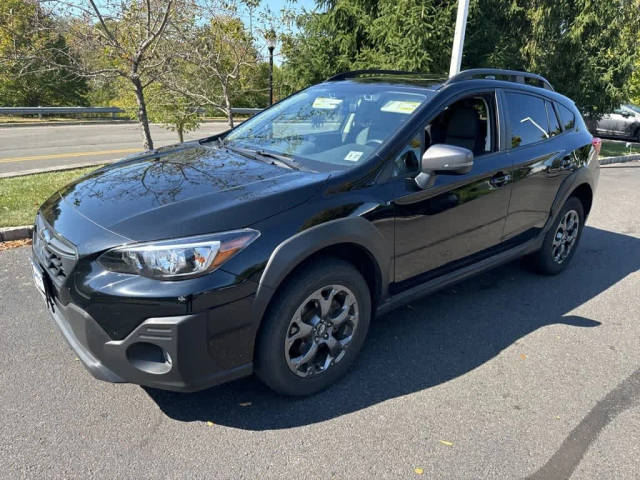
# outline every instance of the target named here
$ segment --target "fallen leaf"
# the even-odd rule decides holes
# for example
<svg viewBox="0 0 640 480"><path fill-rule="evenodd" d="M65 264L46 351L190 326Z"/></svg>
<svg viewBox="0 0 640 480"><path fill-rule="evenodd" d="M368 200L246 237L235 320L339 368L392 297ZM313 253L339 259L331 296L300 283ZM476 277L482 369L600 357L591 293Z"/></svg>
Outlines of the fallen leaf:
<svg viewBox="0 0 640 480"><path fill-rule="evenodd" d="M556 419L560 420L560 416L556 416Z"/></svg>
<svg viewBox="0 0 640 480"><path fill-rule="evenodd" d="M414 472L419 475L423 475L424 471L422 468L416 468L415 467Z"/></svg>
<svg viewBox="0 0 640 480"><path fill-rule="evenodd" d="M520 354L520 358L523 360L525 360L527 358L525 354Z"/></svg>
<svg viewBox="0 0 640 480"><path fill-rule="evenodd" d="M238 404L239 406L243 407L247 407L252 405L252 402L242 402Z"/></svg>
<svg viewBox="0 0 640 480"><path fill-rule="evenodd" d="M449 442L444 440L439 440L440 444L441 442L442 444L450 447L454 445L454 443L453 442Z"/></svg>
<svg viewBox="0 0 640 480"><path fill-rule="evenodd" d="M211 427L215 425L212 421L207 421L206 424L207 426Z"/></svg>

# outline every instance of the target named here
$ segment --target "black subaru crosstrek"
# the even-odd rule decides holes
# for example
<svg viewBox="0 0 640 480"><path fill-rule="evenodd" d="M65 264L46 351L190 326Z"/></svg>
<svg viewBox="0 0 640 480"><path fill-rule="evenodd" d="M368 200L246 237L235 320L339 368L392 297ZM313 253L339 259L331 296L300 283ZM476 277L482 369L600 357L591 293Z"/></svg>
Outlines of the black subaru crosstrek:
<svg viewBox="0 0 640 480"><path fill-rule="evenodd" d="M283 394L306 395L325 388L347 372L362 348L372 317L414 298L522 255L530 266L544 274L558 274L574 256L592 201L599 174L599 140L591 137L573 101L555 92L546 79L530 73L488 69L466 71L446 80L411 73L374 70L345 73L292 95L226 133L137 155L95 171L60 190L43 204L36 218L33 247L34 278L58 327L89 371L98 379L190 392L254 373L269 386Z"/></svg>

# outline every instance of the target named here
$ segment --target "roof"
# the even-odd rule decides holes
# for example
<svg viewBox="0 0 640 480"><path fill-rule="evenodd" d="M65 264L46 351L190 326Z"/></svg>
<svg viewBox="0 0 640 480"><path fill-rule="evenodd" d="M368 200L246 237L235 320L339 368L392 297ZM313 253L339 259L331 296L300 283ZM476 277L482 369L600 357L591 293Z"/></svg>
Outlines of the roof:
<svg viewBox="0 0 640 480"><path fill-rule="evenodd" d="M449 79L445 75L423 74L425 73L390 70L374 70L358 70L339 74L328 78L328 82L347 80L361 82L380 82L402 84L425 87L431 90L438 90L452 84L473 80L495 80L513 82L554 91L550 83L546 78L534 73L500 69L472 69L463 71Z"/></svg>

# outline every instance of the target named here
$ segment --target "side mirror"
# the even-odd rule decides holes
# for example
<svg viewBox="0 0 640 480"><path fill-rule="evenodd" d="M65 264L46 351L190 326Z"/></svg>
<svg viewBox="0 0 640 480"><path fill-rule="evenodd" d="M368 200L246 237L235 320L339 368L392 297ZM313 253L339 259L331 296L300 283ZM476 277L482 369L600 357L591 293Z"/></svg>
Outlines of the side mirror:
<svg viewBox="0 0 640 480"><path fill-rule="evenodd" d="M445 144L435 144L428 148L422 157L421 166L421 172L415 179L416 184L421 188L424 189L432 185L437 174L464 174L469 172L473 165L473 152L466 148Z"/></svg>

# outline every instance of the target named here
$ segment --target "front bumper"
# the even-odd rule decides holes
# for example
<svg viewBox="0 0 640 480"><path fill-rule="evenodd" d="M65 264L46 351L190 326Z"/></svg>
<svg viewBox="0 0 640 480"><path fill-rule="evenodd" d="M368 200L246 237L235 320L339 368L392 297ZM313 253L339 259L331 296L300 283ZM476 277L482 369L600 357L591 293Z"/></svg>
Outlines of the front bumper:
<svg viewBox="0 0 640 480"><path fill-rule="evenodd" d="M199 390L251 374L253 368L250 356L246 356L248 339L253 337L250 324L229 330L214 331L215 319L245 314L252 304L252 296L202 313L171 317L149 318L141 324L123 340L112 340L88 314L74 304L62 305L58 300L53 300L53 306L49 311L63 335L83 364L95 378L110 382L128 382L163 389L188 392Z"/></svg>

